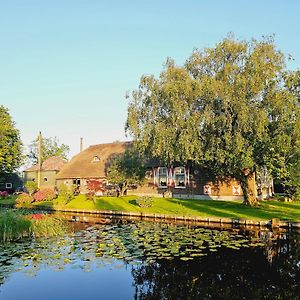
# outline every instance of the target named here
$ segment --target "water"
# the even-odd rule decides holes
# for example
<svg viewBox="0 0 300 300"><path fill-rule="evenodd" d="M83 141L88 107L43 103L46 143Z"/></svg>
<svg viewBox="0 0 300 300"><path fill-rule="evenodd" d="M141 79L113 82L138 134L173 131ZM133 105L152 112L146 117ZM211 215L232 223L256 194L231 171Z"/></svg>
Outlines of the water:
<svg viewBox="0 0 300 300"><path fill-rule="evenodd" d="M219 230L190 226L140 222L132 223L118 221L118 223L90 225L77 224L74 233L62 237L20 242L0 246L0 300L13 299L31 300L38 299L171 299L300 299L300 235L296 233L276 233L268 231L246 231L237 229L227 230Z"/></svg>

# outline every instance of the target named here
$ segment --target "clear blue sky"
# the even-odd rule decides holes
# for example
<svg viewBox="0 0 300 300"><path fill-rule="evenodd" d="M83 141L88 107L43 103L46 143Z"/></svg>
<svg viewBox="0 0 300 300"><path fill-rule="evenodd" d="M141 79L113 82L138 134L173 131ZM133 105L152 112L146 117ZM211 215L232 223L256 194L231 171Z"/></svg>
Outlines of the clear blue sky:
<svg viewBox="0 0 300 300"><path fill-rule="evenodd" d="M47 137L56 136L63 142L71 146L71 155L78 153L80 136L84 137L84 146L118 140L126 140L124 132L128 103L124 97L125 93L138 87L141 74L159 74L166 57L173 57L178 64L182 64L195 48L212 47L230 32L242 39L259 38L263 35L275 34L276 45L286 54L291 54L295 60L287 65L292 70L300 67L300 41L299 37L300 19L300 0L257 0L253 1L231 0L168 0L135 1L113 0L108 1L94 0L31 0L0 0L0 104L8 107L12 116L21 132L22 141L26 145L37 136L39 129Z"/></svg>

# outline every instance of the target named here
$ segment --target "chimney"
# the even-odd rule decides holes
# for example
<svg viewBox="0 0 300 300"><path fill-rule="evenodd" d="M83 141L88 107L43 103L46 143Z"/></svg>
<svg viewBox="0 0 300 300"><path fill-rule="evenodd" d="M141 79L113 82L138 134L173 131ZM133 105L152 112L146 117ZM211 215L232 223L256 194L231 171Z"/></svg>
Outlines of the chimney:
<svg viewBox="0 0 300 300"><path fill-rule="evenodd" d="M81 136L80 141L80 152L84 151L83 150L83 139Z"/></svg>

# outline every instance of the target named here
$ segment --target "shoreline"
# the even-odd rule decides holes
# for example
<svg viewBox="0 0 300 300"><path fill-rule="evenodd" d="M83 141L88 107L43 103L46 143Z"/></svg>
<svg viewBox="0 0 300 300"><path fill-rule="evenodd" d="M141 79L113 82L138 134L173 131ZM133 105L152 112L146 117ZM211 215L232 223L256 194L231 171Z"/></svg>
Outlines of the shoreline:
<svg viewBox="0 0 300 300"><path fill-rule="evenodd" d="M150 213L138 212L133 212L114 210L92 210L82 209L66 208L62 209L45 206L35 206L31 207L23 207L19 209L32 209L53 212L84 214L104 216L119 217L127 217L138 218L142 220L145 219L174 221L213 224L227 225L231 225L236 227L241 226L254 226L260 228L275 228L296 229L300 230L300 221L290 221L282 220L275 218L268 220L238 219L240 218L222 218L212 217L175 215L169 214ZM0 207L9 208L14 208L14 205L4 204L0 204Z"/></svg>

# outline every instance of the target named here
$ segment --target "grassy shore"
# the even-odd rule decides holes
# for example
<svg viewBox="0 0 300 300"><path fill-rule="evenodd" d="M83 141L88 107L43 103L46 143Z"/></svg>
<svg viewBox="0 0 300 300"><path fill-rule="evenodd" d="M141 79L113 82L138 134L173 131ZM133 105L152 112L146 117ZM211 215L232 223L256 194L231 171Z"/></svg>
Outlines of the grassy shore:
<svg viewBox="0 0 300 300"><path fill-rule="evenodd" d="M64 200L60 197L52 201L35 203L36 206L45 206L60 209L66 209L99 210L113 210L131 212L139 212L163 214L190 216L201 216L225 218L253 219L256 220L269 220L273 218L278 218L284 220L291 220L295 221L300 220L300 202L294 202L266 201L260 202L257 207L248 207L238 202L231 201L199 200L168 198L153 198L153 203L151 207L147 208L140 208L136 202L137 196L113 197L98 197L93 200L89 200L83 195L79 195L65 205ZM13 204L16 198L11 198L6 200L1 200L0 203Z"/></svg>
<svg viewBox="0 0 300 300"><path fill-rule="evenodd" d="M88 210L114 210L130 212L139 212L163 214L190 216L203 216L225 218L254 219L257 220L269 220L273 218L278 218L284 220L291 220L295 221L300 220L300 202L287 203L278 201L261 201L257 207L248 207L240 203L232 201L199 200L168 198L153 198L153 203L151 207L147 208L140 208L136 202L137 196L113 197L97 197L94 201L86 199L85 195L80 195L65 205L63 199L59 198L54 201L36 203L39 205L57 208L66 208Z"/></svg>

